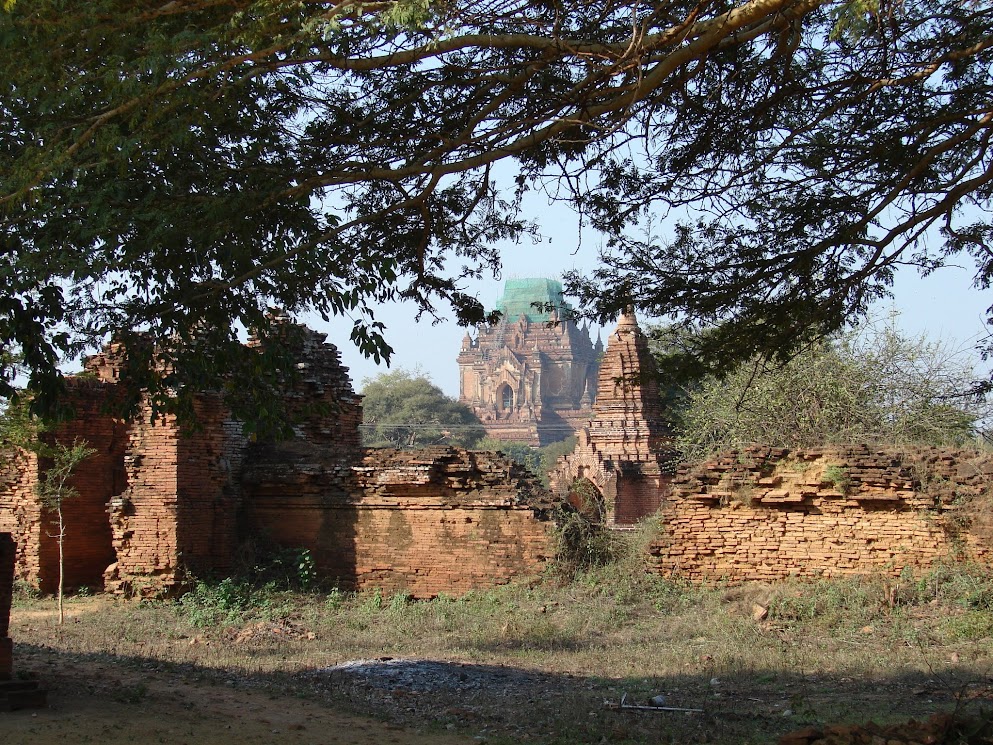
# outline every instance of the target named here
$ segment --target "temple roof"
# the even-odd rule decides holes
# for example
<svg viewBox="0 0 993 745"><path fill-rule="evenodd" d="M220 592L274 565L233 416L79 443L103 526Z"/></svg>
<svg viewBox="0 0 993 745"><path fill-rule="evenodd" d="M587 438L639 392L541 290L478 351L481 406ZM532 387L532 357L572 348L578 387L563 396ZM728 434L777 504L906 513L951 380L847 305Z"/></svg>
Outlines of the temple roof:
<svg viewBox="0 0 993 745"><path fill-rule="evenodd" d="M506 279L503 296L497 301L497 308L501 313L505 321L514 322L523 314L532 322L549 322L553 313L534 307L535 303L552 305L560 309L571 310L571 305L564 300L562 283L556 280L543 278L530 278L526 279Z"/></svg>

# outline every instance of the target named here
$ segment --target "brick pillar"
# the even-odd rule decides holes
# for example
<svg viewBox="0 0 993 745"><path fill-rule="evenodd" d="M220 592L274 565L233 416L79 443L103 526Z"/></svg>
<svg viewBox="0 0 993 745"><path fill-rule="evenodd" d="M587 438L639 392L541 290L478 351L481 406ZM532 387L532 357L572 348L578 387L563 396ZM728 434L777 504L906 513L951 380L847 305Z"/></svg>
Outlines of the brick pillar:
<svg viewBox="0 0 993 745"><path fill-rule="evenodd" d="M15 544L12 537L9 533L0 533L0 680L10 680L12 676L12 641L8 634L9 624L9 619L13 590L13 583L15 556Z"/></svg>

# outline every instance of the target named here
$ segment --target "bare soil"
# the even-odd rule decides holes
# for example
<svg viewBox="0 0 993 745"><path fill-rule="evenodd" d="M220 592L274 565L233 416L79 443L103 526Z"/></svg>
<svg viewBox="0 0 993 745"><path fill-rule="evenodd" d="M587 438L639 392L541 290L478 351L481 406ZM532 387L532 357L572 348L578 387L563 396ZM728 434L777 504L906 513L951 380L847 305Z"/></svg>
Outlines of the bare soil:
<svg viewBox="0 0 993 745"><path fill-rule="evenodd" d="M246 745L280 743L304 744L407 745L472 743L471 738L435 731L428 732L347 713L333 700L275 694L234 679L227 683L190 680L188 676L166 669L144 670L72 657L71 661L53 651L24 651L21 669L30 668L48 691L49 707L0 713L0 741L12 745L58 745L82 743L133 745L137 743L168 743L172 745Z"/></svg>

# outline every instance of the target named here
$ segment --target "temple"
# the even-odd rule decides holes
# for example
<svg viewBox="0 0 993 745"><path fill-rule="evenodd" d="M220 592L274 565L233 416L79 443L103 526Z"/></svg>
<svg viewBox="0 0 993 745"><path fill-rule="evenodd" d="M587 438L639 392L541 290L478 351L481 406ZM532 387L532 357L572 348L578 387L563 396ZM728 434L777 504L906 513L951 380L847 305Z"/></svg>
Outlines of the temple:
<svg viewBox="0 0 993 745"><path fill-rule="evenodd" d="M578 445L571 454L561 459L551 475L552 490L585 511L595 509L600 520L612 527L628 526L657 512L671 481L671 462L674 456L662 412L657 369L646 338L639 326L632 308L622 314L615 332L610 337L600 366L592 417L580 432Z"/></svg>
<svg viewBox="0 0 993 745"><path fill-rule="evenodd" d="M594 344L585 325L581 328L570 318L572 309L564 299L561 282L549 279L509 279L505 284L504 292L496 307L503 316L497 324L478 329L476 339L466 334L458 360L460 371L460 400L474 411L490 436L501 440L522 442L538 446L562 440L580 430L590 418L597 391L596 386L598 362L604 348L599 340Z"/></svg>

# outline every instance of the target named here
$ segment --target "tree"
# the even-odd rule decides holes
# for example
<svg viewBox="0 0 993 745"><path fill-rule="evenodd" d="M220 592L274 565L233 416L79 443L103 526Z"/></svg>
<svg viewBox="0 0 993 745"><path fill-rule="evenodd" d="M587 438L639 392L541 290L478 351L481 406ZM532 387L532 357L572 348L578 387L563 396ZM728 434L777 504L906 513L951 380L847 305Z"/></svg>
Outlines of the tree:
<svg viewBox="0 0 993 745"><path fill-rule="evenodd" d="M834 331L883 293L900 263L931 269L957 253L974 255L982 288L993 278L989 220L965 209L988 204L993 177L991 87L993 8L960 0L693 0L393 1L190 0L174 3L97 0L67 10L56 0L21 0L0 13L0 278L0 340L21 351L40 409L52 401L59 382L58 361L115 335L133 361L125 380L164 407L186 391L210 387L242 392L281 363L243 349L235 328L269 332L268 306L355 317L352 339L368 355L390 355L372 304L407 297L429 314L449 302L461 324L485 320L479 300L462 290L462 280L499 266L494 240L523 238L533 229L517 211L524 191L538 188L569 202L609 241L605 267L591 278L571 277L570 288L603 319L631 301L650 311L721 324L698 354L705 364L719 367L773 348L787 354L805 341ZM647 216L684 217L672 237L634 236ZM508 194L496 180L500 161L516 162L515 186ZM0 394L14 394L0 369Z"/></svg>
<svg viewBox="0 0 993 745"><path fill-rule="evenodd" d="M444 444L471 447L486 433L477 417L468 407L448 397L425 376L400 369L363 381L363 438L366 445L374 447L390 446L400 448Z"/></svg>
<svg viewBox="0 0 993 745"><path fill-rule="evenodd" d="M901 335L892 324L860 332L848 332L833 340L816 342L786 363L772 363L760 357L743 364L726 376L710 376L686 387L677 409L677 447L687 459L698 460L724 450L755 443L794 448L866 442L887 444L964 445L975 443L980 427L991 412L984 399L962 395L975 373L943 344Z"/></svg>
<svg viewBox="0 0 993 745"><path fill-rule="evenodd" d="M71 446L57 442L53 445L39 443L38 451L39 455L49 461L48 467L42 470L37 487L38 495L44 506L55 513L57 531L54 536L58 545L59 557L59 575L57 593L57 601L60 625L64 624L64 553L66 534L64 503L78 496L78 491L69 482L78 465L95 453L95 449L89 447L85 441L76 439Z"/></svg>

